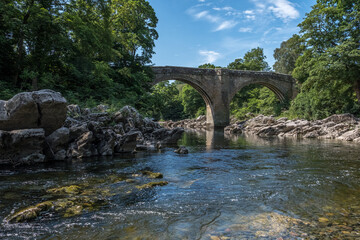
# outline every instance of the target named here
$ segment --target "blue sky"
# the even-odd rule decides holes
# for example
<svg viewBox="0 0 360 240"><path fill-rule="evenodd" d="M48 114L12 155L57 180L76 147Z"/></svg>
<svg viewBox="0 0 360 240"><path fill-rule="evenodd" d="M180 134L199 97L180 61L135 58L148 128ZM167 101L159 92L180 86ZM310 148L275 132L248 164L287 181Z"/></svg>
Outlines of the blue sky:
<svg viewBox="0 0 360 240"><path fill-rule="evenodd" d="M148 0L154 9L159 20L157 30L160 38L155 42L156 46L152 61L157 66L177 66L196 67L201 64L210 62L216 65L225 67L237 58L242 57L248 50L258 47L263 48L270 66L274 64L273 52L275 48L279 47L282 41L286 40L299 31L297 26L303 19L306 13L310 11L316 0L198 0Z"/></svg>

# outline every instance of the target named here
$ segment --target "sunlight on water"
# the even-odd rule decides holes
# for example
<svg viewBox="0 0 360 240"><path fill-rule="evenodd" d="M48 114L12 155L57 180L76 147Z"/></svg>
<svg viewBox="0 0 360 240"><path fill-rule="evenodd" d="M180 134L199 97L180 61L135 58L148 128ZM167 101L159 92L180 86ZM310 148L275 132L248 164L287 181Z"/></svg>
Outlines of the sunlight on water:
<svg viewBox="0 0 360 240"><path fill-rule="evenodd" d="M186 155L177 155L172 148L163 148L160 152L142 153L135 155L122 155L111 158L96 158L23 167L15 170L10 167L0 169L0 217L2 221L0 235L0 239L219 239L356 239L360 237L360 226L358 220L360 216L360 150L357 145L330 141L282 139L261 139L251 136L225 136L220 132L186 132L178 145L185 145L191 152ZM20 210L44 202L51 202L51 209L42 209L32 220L16 223L7 221ZM160 175L148 175L151 173L162 173L163 178L154 178Z"/></svg>

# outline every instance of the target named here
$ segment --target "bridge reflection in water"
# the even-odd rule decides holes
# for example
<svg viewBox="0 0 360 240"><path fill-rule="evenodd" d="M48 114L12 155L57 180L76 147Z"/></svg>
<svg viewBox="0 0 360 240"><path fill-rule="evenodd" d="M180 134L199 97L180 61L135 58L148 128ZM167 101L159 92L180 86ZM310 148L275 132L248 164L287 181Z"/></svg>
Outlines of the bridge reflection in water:
<svg viewBox="0 0 360 240"><path fill-rule="evenodd" d="M215 128L210 128L206 130L206 147L208 150L220 148L224 147L227 144L225 140L224 129L223 127L213 127Z"/></svg>

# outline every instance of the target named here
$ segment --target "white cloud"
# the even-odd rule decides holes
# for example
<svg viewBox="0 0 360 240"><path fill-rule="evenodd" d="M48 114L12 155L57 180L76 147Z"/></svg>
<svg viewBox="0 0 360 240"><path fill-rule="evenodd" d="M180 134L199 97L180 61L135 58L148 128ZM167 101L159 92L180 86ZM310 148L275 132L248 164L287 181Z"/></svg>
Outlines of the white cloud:
<svg viewBox="0 0 360 240"><path fill-rule="evenodd" d="M243 33L248 32L252 32L252 28L247 27L243 27L239 29L239 32L245 32Z"/></svg>
<svg viewBox="0 0 360 240"><path fill-rule="evenodd" d="M272 12L273 12L275 16L282 19L286 21L291 19L295 19L299 17L300 14L299 13L295 8L292 3L287 0L270 0L270 2L274 5L267 8Z"/></svg>
<svg viewBox="0 0 360 240"><path fill-rule="evenodd" d="M246 15L245 17L247 18L245 19L254 20L256 19L255 15Z"/></svg>
<svg viewBox="0 0 360 240"><path fill-rule="evenodd" d="M199 54L204 57L204 62L208 63L212 63L216 61L219 57L221 57L220 53L213 51L203 50L199 50Z"/></svg>
<svg viewBox="0 0 360 240"><path fill-rule="evenodd" d="M245 9L244 14L250 15L253 15L254 14L254 10L246 10Z"/></svg>
<svg viewBox="0 0 360 240"><path fill-rule="evenodd" d="M298 18L300 14L296 8L295 8L293 3L289 0L250 0L255 4L256 8L253 14L258 14L271 13L277 18L279 18L286 22L290 20ZM250 10L246 10L244 13L249 15L251 10Z"/></svg>
<svg viewBox="0 0 360 240"><path fill-rule="evenodd" d="M249 20L255 20L256 16L255 15L255 11L253 10L245 10L243 13L245 14L245 18Z"/></svg>
<svg viewBox="0 0 360 240"><path fill-rule="evenodd" d="M230 20L228 21L224 21L221 23L220 24L215 30L216 31L225 30L223 29L228 29L232 28L238 24L237 22Z"/></svg>
<svg viewBox="0 0 360 240"><path fill-rule="evenodd" d="M197 0L200 2L205 2L205 0Z"/></svg>

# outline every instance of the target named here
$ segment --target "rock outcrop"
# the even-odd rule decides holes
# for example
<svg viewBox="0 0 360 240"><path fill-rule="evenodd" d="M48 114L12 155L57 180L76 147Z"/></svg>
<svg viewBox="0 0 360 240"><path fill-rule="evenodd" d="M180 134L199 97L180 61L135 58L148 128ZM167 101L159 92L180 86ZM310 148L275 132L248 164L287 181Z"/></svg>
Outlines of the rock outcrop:
<svg viewBox="0 0 360 240"><path fill-rule="evenodd" d="M63 160L73 158L79 158L95 156L109 156L117 153L160 148L162 144L175 144L183 132L183 128L165 129L158 124L140 115L134 108L127 106L114 113L107 112L108 108L105 104L92 109L86 108L82 109L76 105L66 106L66 101L59 93L49 90L42 90L34 92L26 92L18 94L8 101L0 101L0 164L10 164L14 165L52 160Z"/></svg>
<svg viewBox="0 0 360 240"><path fill-rule="evenodd" d="M167 128L174 128L178 127L194 129L205 129L207 125L206 120L206 116L204 115L202 115L195 119L186 119L174 122L170 120L168 121L163 122L163 126Z"/></svg>
<svg viewBox="0 0 360 240"><path fill-rule="evenodd" d="M60 93L50 90L39 90L41 91L19 93L9 100L5 101L0 100L0 130L11 131L21 129L26 129L43 128L45 131L45 135L49 135L54 131L62 126L66 117L67 108L66 107L67 103Z"/></svg>
<svg viewBox="0 0 360 240"><path fill-rule="evenodd" d="M262 137L270 137L274 136L283 137L310 138L335 139L356 142L360 142L360 119L350 114L336 114L322 120L311 121L300 119L290 120L284 117L277 119L272 116L259 115L255 117L248 114L248 117L252 117L251 119L244 121L238 121L235 119L231 119L231 124L224 129L225 134L239 134L243 133L252 134ZM201 116L196 119L188 119L175 122L171 121L167 121L163 123L164 126L169 128L181 126L182 127L192 129L204 129L206 121L205 116Z"/></svg>
<svg viewBox="0 0 360 240"><path fill-rule="evenodd" d="M45 160L45 156L43 153L43 147L45 140L45 131L42 129L20 129L22 130L4 131L0 130L0 164L8 164L17 165L25 163L31 163L42 162Z"/></svg>
<svg viewBox="0 0 360 240"><path fill-rule="evenodd" d="M94 156L108 156L118 153L160 148L161 144L175 144L180 137L184 130L181 128L177 128L169 130L162 127L157 123L140 115L137 110L129 106L125 106L120 110L114 113L106 112L104 105L93 110L97 111L101 110L102 112L93 112L89 109L80 109L80 107L73 105L68 105L68 117L65 122L64 127L57 130L47 138L50 147L47 153L52 154L48 157L58 160L63 160L69 158L80 158Z"/></svg>
<svg viewBox="0 0 360 240"><path fill-rule="evenodd" d="M269 137L273 136L284 137L309 138L335 139L349 141L360 142L360 119L357 118L350 114L337 114L322 120L311 121L299 119L291 120L284 118L277 119L271 116L266 116L260 115L245 122L234 124L228 127L228 131L236 131L236 129L240 129L246 133L254 134L261 137Z"/></svg>

